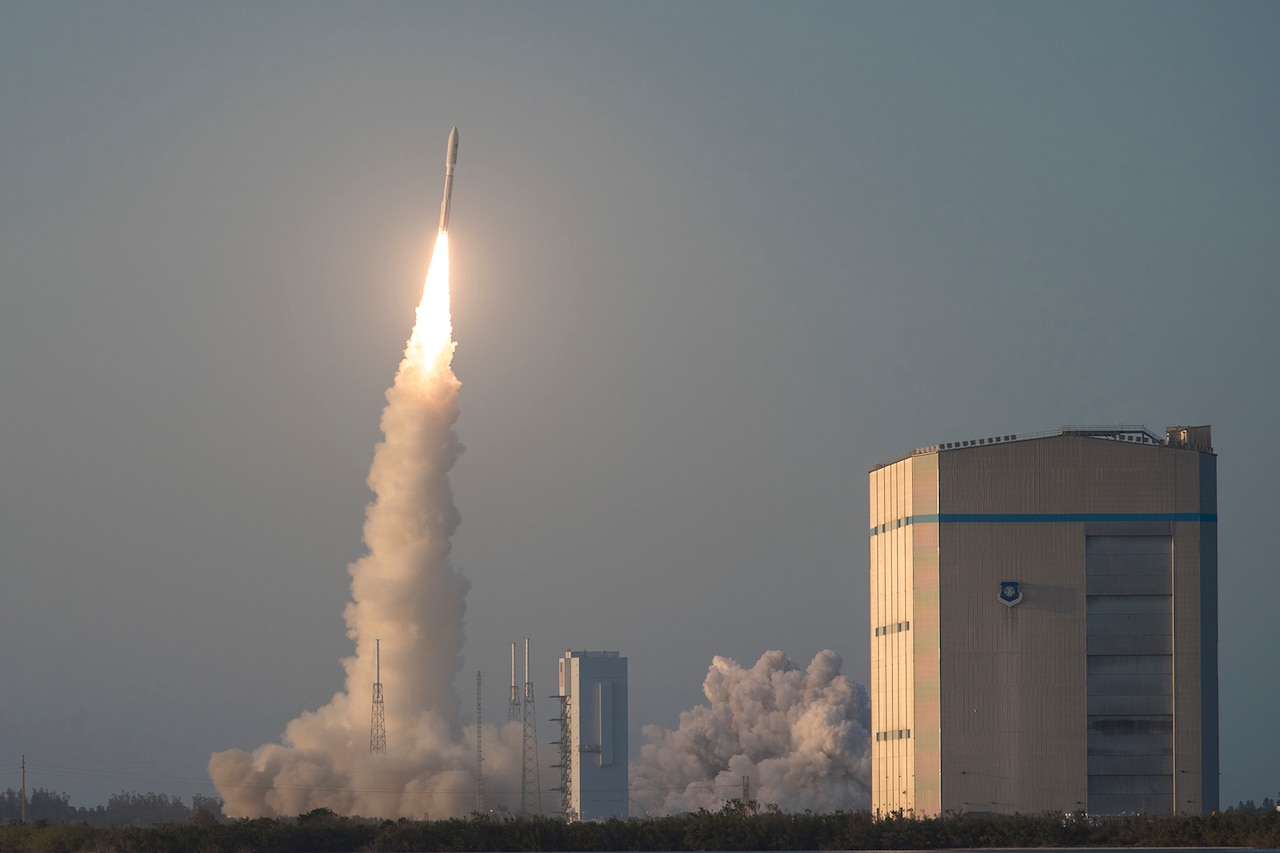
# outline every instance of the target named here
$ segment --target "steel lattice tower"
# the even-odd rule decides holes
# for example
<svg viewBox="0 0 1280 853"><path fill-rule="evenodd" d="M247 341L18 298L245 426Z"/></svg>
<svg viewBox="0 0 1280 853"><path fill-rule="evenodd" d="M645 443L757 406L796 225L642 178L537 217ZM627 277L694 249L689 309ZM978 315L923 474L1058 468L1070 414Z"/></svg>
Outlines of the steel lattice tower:
<svg viewBox="0 0 1280 853"><path fill-rule="evenodd" d="M539 768L537 752L535 706L533 688L529 675L529 639L525 638L525 679L523 701L523 751L522 774L521 814L541 814Z"/></svg>
<svg viewBox="0 0 1280 853"><path fill-rule="evenodd" d="M516 645L513 641L511 645L511 673L510 694L508 722L519 722L523 720L521 695L516 680Z"/></svg>
<svg viewBox="0 0 1280 853"><path fill-rule="evenodd" d="M482 815L485 811L485 797L483 771L482 736L482 672L477 670L476 675L476 811Z"/></svg>
<svg viewBox="0 0 1280 853"><path fill-rule="evenodd" d="M387 749L385 721L385 710L383 688L380 678L380 640L376 640L376 678L373 688L370 745L370 754L381 754L386 753Z"/></svg>

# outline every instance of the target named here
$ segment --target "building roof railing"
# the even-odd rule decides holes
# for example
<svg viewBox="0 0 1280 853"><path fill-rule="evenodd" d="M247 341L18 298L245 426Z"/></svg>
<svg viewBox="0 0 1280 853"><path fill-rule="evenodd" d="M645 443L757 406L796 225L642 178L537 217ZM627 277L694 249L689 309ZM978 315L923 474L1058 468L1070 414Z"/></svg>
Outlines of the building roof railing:
<svg viewBox="0 0 1280 853"><path fill-rule="evenodd" d="M982 438L941 443L914 448L908 456L924 455L951 450L1061 436L1078 436L1114 441L1188 449L1212 453L1213 449L1210 442L1210 430L1209 426L1187 427L1168 427L1164 438L1142 425L1066 425L1053 430L1030 433L1000 435ZM900 461L906 456L876 464L872 470L877 470Z"/></svg>

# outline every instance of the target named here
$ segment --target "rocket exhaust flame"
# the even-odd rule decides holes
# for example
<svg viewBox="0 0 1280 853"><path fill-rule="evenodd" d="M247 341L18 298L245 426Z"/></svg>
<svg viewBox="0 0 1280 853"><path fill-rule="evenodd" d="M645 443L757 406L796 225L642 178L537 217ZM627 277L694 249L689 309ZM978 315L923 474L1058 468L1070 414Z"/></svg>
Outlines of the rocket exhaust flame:
<svg viewBox="0 0 1280 853"><path fill-rule="evenodd" d="M367 508L364 532L367 554L349 566L352 599L343 611L348 635L355 643L355 655L345 659L346 689L317 711L304 713L287 725L281 744L267 744L253 751L231 750L212 755L208 769L231 817L293 816L322 806L340 813L396 818L466 814L475 803L471 741L459 726L460 699L451 686L460 669L467 581L450 565L450 539L459 522L447 474L462 451L455 431L459 383L451 368L453 351L449 290L448 188L445 209L413 329L382 414L383 441L377 445L367 481L376 498ZM389 644L381 675L388 686L384 721L395 745L389 754L369 755L369 687L375 678L378 637ZM485 768L494 778L518 772L521 744L519 727L483 734L490 747ZM450 139L451 160L456 163L456 128Z"/></svg>

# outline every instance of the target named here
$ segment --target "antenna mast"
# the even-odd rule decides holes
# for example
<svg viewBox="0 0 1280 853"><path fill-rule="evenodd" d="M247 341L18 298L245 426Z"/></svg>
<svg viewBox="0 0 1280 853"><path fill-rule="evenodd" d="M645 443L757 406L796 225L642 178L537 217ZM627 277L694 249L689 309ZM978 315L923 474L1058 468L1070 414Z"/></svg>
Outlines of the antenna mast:
<svg viewBox="0 0 1280 853"><path fill-rule="evenodd" d="M483 814L485 810L485 797L483 773L482 734L482 672L477 670L476 675L476 808L478 813Z"/></svg>
<svg viewBox="0 0 1280 853"><path fill-rule="evenodd" d="M387 750L383 688L380 677L380 639L376 639L375 644L376 674L373 689L371 724L370 749L370 754L384 754Z"/></svg>

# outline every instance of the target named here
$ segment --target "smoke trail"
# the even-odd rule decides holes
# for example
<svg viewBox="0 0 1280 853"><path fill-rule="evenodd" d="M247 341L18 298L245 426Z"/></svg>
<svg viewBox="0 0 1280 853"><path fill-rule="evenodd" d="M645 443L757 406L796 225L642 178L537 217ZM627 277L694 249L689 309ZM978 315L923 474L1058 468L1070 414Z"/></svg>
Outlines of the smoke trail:
<svg viewBox="0 0 1280 853"><path fill-rule="evenodd" d="M350 566L352 599L343 613L356 653L343 661L347 685L325 706L288 723L281 743L213 754L208 769L231 817L293 816L322 806L338 813L385 817L440 817L465 814L475 807L474 754L458 724L460 701L451 684L460 668L467 581L450 566L450 538L459 522L447 474L462 451L454 427L458 414L458 382L451 369L454 346L450 314L448 234L439 232L414 326L380 420L385 439L377 446L367 481L376 498L367 508L363 537L369 552ZM487 746L486 775L518 774L519 728L482 733ZM388 754L370 755L371 686L375 679L375 641L381 639Z"/></svg>
<svg viewBox="0 0 1280 853"><path fill-rule="evenodd" d="M843 660L830 650L820 652L804 671L779 651L766 652L750 670L725 657L715 657L702 687L709 703L681 713L679 726L674 732L649 725L642 730L649 743L642 747L640 761L631 768L631 795L640 813L673 814L705 808L716 811L728 799L742 796L742 776L750 777L752 799L763 804L775 804L787 811L812 810L816 812L862 809L870 806L870 709L866 690L839 673Z"/></svg>

